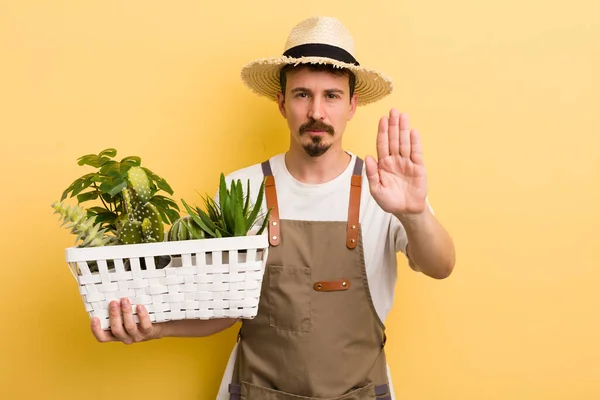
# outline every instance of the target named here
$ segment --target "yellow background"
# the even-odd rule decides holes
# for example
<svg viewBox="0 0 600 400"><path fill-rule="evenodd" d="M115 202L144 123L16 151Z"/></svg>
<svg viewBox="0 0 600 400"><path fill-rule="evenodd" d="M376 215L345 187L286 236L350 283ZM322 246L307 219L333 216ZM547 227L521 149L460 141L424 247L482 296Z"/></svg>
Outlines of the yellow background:
<svg viewBox="0 0 600 400"><path fill-rule="evenodd" d="M287 148L288 134L274 104L251 94L239 80L239 68L250 59L280 54L290 28L303 18L317 14L338 16L354 34L360 62L394 77L396 92L385 100L359 110L344 136L346 147L362 156L374 153L377 120L394 106L407 113L422 135L430 185L429 198L439 218L452 233L457 247L457 267L449 280L436 281L410 271L401 256L395 307L389 317L389 361L398 399L507 400L600 399L600 264L597 252L600 217L600 121L600 2L595 0L549 1L315 1L293 2L271 1L0 1L0 91L2 254L0 281L0 399L213 399L235 337L235 329L205 339L169 339L130 346L95 343L74 281L64 261L64 250L75 239L59 225L50 205L73 180L88 170L75 164L78 156L116 146L119 156L133 155L170 182L178 199L198 200L197 193L214 193L220 174L257 162Z"/></svg>

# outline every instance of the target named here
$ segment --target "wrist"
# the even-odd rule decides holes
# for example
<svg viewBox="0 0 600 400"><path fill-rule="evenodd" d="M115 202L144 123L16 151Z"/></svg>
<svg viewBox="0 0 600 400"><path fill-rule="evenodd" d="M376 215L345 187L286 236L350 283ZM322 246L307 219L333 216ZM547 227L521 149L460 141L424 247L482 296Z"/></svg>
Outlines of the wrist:
<svg viewBox="0 0 600 400"><path fill-rule="evenodd" d="M154 323L153 326L152 339L160 339L165 337L170 336L169 329L169 322L171 321L166 321L168 322Z"/></svg>
<svg viewBox="0 0 600 400"><path fill-rule="evenodd" d="M426 223L430 217L431 213L429 207L425 206L424 210L420 212L416 213L394 213L395 217L400 221L405 228L409 228L422 225Z"/></svg>

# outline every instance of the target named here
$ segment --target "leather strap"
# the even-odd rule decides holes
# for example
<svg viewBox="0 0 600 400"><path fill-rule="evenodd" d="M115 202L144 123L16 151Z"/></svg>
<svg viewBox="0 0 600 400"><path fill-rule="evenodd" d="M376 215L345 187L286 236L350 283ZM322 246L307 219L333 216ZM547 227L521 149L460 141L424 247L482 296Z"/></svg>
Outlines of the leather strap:
<svg viewBox="0 0 600 400"><path fill-rule="evenodd" d="M235 384L229 384L229 390L228 390L230 394L229 400L241 400L241 385Z"/></svg>
<svg viewBox="0 0 600 400"><path fill-rule="evenodd" d="M381 384L383 385L379 385L375 386L375 395L379 397L385 395L389 393L389 388L387 384Z"/></svg>
<svg viewBox="0 0 600 400"><path fill-rule="evenodd" d="M329 281L324 281L316 282L313 286L314 290L322 292L337 291L344 291L350 289L350 281L342 279L343 280Z"/></svg>
<svg viewBox="0 0 600 400"><path fill-rule="evenodd" d="M358 242L358 230L362 181L362 177L363 159L356 157L351 183L347 227L347 238L346 243L348 248L354 249ZM267 209L271 209L270 219L268 227L269 237L269 241L272 246L277 246L280 242L280 223L278 203L275 182L268 159L261 164L265 181L265 194L267 205Z"/></svg>
<svg viewBox="0 0 600 400"><path fill-rule="evenodd" d="M347 233L347 238L346 243L348 248L353 249L355 248L358 242L358 230L360 207L362 180L362 174L363 160L357 156L351 181L350 196L348 212Z"/></svg>
<svg viewBox="0 0 600 400"><path fill-rule="evenodd" d="M265 195L267 206L267 210L271 209L268 227L269 241L272 246L277 246L280 242L280 225L279 212L275 182L270 165L269 160L265 160L262 164L263 175L265 176Z"/></svg>

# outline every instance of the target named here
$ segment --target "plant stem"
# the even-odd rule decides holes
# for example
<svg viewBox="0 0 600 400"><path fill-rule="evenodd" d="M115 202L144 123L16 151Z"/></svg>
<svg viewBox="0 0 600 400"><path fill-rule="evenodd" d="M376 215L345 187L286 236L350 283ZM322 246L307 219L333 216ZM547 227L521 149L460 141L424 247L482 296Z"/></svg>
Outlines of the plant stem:
<svg viewBox="0 0 600 400"><path fill-rule="evenodd" d="M96 190L100 193L99 197L101 201L105 207L107 209L112 212L114 212L112 208L107 205L102 197L102 193L99 188L96 184L96 182L93 182L93 185Z"/></svg>

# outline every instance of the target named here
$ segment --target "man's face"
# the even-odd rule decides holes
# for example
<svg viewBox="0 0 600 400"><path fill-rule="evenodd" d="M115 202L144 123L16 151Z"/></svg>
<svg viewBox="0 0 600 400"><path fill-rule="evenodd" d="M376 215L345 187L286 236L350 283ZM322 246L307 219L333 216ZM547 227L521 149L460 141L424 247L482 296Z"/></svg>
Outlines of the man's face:
<svg viewBox="0 0 600 400"><path fill-rule="evenodd" d="M291 132L292 146L301 146L310 157L317 157L325 153L329 148L337 146L341 147L341 138L347 122L353 117L356 107L356 94L351 101L349 91L349 79L347 75L338 75L325 71L312 71L307 68L296 68L287 72L287 80L285 98L281 93L277 95L280 112L287 121Z"/></svg>

